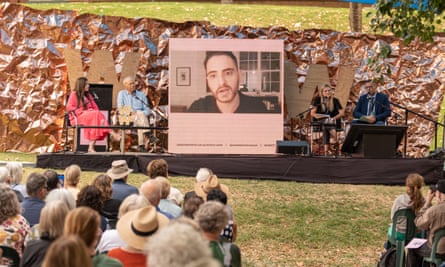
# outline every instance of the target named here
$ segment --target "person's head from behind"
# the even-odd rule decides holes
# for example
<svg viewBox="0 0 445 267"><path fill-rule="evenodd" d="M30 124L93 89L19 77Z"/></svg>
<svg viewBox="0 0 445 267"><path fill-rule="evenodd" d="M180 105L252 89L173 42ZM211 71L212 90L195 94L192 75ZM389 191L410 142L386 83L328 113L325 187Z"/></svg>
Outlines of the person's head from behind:
<svg viewBox="0 0 445 267"><path fill-rule="evenodd" d="M61 201L53 201L45 204L42 209L40 217L39 226L40 237L43 239L54 240L63 234L63 230L65 219L69 211L69 210L65 203Z"/></svg>
<svg viewBox="0 0 445 267"><path fill-rule="evenodd" d="M47 178L42 174L35 172L28 174L26 185L27 194L32 197L44 200L47 194Z"/></svg>
<svg viewBox="0 0 445 267"><path fill-rule="evenodd" d="M170 190L171 186L169 180L165 177L159 176L154 179L159 182L161 186L161 199L167 199L170 193Z"/></svg>
<svg viewBox="0 0 445 267"><path fill-rule="evenodd" d="M223 104L232 103L235 101L239 101L239 97L238 93L240 76L238 68L237 59L233 53L229 51L207 51L205 61L204 59L204 64L206 75L207 87L214 97L218 104Z"/></svg>
<svg viewBox="0 0 445 267"><path fill-rule="evenodd" d="M58 239L51 244L46 254L43 262L42 267L83 267L93 267L91 259L86 246L83 240L79 237L75 235L68 235Z"/></svg>
<svg viewBox="0 0 445 267"><path fill-rule="evenodd" d="M57 172L56 172L53 170L45 170L43 173L43 175L47 177L47 183L49 193L50 191L61 187L61 182L58 176Z"/></svg>
<svg viewBox="0 0 445 267"><path fill-rule="evenodd" d="M203 203L195 214L195 220L197 221L204 233L211 234L214 238L218 239L221 232L228 223L229 217L226 207L222 203L215 201L209 201L204 203Z"/></svg>
<svg viewBox="0 0 445 267"><path fill-rule="evenodd" d="M196 212L199 208L204 202L204 201L200 196L194 195L196 196L187 197L189 198L185 199L182 212L182 215L189 218L194 219L195 215Z"/></svg>
<svg viewBox="0 0 445 267"><path fill-rule="evenodd" d="M102 211L103 205L103 200L101 191L95 186L93 185L89 185L82 187L82 188L78 194L78 196L76 202L76 207L83 207L81 206L89 207L98 212Z"/></svg>
<svg viewBox="0 0 445 267"><path fill-rule="evenodd" d="M0 166L0 183L11 184L11 178L9 172L9 171L6 167L2 166Z"/></svg>
<svg viewBox="0 0 445 267"><path fill-rule="evenodd" d="M225 205L227 204L227 195L222 190L218 189L211 189L207 195L207 197L206 201L213 201L211 200L217 201Z"/></svg>
<svg viewBox="0 0 445 267"><path fill-rule="evenodd" d="M211 169L207 168L200 168L197 172L195 178L196 178L196 182L202 182L206 181L209 177L213 175L213 171Z"/></svg>
<svg viewBox="0 0 445 267"><path fill-rule="evenodd" d="M173 267L196 266L193 265L206 259L208 264L202 266L210 267L211 266L221 266L212 259L212 254L207 242L203 237L201 233L195 229L191 224L184 223L173 222L161 229L148 241L147 246L148 255L150 255L147 259L147 266L154 267L162 267L166 266Z"/></svg>
<svg viewBox="0 0 445 267"><path fill-rule="evenodd" d="M45 199L45 202L48 203L55 201L61 201L65 203L69 210L76 208L76 201L74 198L73 194L66 189L62 188L58 188L58 189L51 190L48 194Z"/></svg>
<svg viewBox="0 0 445 267"><path fill-rule="evenodd" d="M21 207L18 199L12 188L11 189L9 185L2 183L0 183L0 224L4 222L6 220L11 217L13 217L21 213Z"/></svg>
<svg viewBox="0 0 445 267"><path fill-rule="evenodd" d="M114 181L122 180L122 181L126 182L129 174L134 171L132 170L134 169L129 168L127 162L124 160L114 160L112 163L111 168L107 170L106 174Z"/></svg>
<svg viewBox="0 0 445 267"><path fill-rule="evenodd" d="M112 178L105 174L98 174L100 175L96 176L92 183L92 184L100 190L102 194L102 198L104 202L105 201L111 199L113 191L112 184Z"/></svg>
<svg viewBox="0 0 445 267"><path fill-rule="evenodd" d="M158 206L161 198L161 186L160 182L154 179L150 179L142 184L140 188L140 193L145 197L146 197L150 204L156 207Z"/></svg>
<svg viewBox="0 0 445 267"><path fill-rule="evenodd" d="M65 220L64 229L64 235L70 235L72 234L77 235L84 241L86 245L89 249L90 255L94 255L96 246L100 236L100 217L98 212L88 207L79 207L69 212Z"/></svg>
<svg viewBox="0 0 445 267"><path fill-rule="evenodd" d="M23 164L20 162L9 162L6 164L6 168L9 170L9 174L11 178L11 184L19 184L22 182L23 174Z"/></svg>
<svg viewBox="0 0 445 267"><path fill-rule="evenodd" d="M149 201L143 196L142 195L132 194L124 199L119 208L118 217L119 218L120 218L128 212L134 210L142 208L147 206L150 205Z"/></svg>
<svg viewBox="0 0 445 267"><path fill-rule="evenodd" d="M64 171L64 182L65 180L64 186L67 187L77 187L78 183L79 183L81 174L81 170L80 166L79 166L75 164L68 166Z"/></svg>
<svg viewBox="0 0 445 267"><path fill-rule="evenodd" d="M157 178L155 177L162 176L168 178L168 163L163 159L154 159L149 162L146 168L147 176L148 176L152 179Z"/></svg>
<svg viewBox="0 0 445 267"><path fill-rule="evenodd" d="M134 93L136 88L135 84L135 80L134 77L130 76L126 76L123 80L123 84L126 90L131 94L133 94Z"/></svg>

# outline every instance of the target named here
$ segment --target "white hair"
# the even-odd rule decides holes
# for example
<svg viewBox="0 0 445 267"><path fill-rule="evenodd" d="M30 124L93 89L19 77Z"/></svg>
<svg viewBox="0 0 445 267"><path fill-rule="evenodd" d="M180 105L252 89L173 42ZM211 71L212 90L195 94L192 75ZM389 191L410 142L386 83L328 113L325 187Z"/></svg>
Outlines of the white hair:
<svg viewBox="0 0 445 267"><path fill-rule="evenodd" d="M201 168L197 171L196 176L196 182L203 182L207 180L212 174L213 176L213 171L211 169L207 168Z"/></svg>
<svg viewBox="0 0 445 267"><path fill-rule="evenodd" d="M0 169L0 183L10 183L9 178L10 177L9 172L7 168L3 166L1 166Z"/></svg>
<svg viewBox="0 0 445 267"><path fill-rule="evenodd" d="M64 202L67 206L69 210L74 210L72 209L76 208L76 203L74 197L72 193L66 189L62 188L57 188L59 189L54 189L49 192L45 199L46 204L47 203L55 201L60 201Z"/></svg>
<svg viewBox="0 0 445 267"><path fill-rule="evenodd" d="M11 178L11 183L14 184L19 184L22 182L23 174L23 164L20 162L7 162L6 167L9 171L9 174Z"/></svg>

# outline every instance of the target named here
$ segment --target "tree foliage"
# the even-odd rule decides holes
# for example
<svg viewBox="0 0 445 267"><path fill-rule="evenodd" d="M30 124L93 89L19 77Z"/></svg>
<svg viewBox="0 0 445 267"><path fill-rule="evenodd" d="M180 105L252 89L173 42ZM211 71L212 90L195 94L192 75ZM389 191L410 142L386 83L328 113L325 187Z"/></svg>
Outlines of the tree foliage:
<svg viewBox="0 0 445 267"><path fill-rule="evenodd" d="M445 17L445 0L378 0L375 6L376 11L374 17L372 17L370 21L372 30L376 32L381 32L390 31L397 37L403 38L405 42L408 43L417 38L423 41L432 41L436 32L444 30L442 23Z"/></svg>

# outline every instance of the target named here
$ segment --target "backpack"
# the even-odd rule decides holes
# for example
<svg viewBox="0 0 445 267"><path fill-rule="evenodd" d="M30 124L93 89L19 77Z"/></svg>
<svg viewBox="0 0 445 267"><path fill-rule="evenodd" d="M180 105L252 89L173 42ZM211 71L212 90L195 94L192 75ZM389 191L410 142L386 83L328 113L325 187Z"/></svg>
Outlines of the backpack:
<svg viewBox="0 0 445 267"><path fill-rule="evenodd" d="M384 252L382 254L377 265L377 267L395 267L396 265L396 248L394 247L390 247L392 248L389 248Z"/></svg>

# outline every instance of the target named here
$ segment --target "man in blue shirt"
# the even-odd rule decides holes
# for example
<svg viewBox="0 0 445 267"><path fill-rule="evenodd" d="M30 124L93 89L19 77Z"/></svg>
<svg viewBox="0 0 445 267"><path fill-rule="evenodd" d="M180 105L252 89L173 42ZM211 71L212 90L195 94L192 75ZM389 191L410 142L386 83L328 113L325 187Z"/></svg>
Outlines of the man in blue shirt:
<svg viewBox="0 0 445 267"><path fill-rule="evenodd" d="M149 125L148 116L152 114L147 97L143 92L136 90L135 84L135 80L132 76L128 76L124 78L123 82L125 89L119 91L117 98L117 106L119 110L123 107L131 107L131 111L134 116L133 125L136 126L141 126L148 127ZM144 142L144 132L148 131L144 129L138 129L138 144L140 149L144 150L145 147Z"/></svg>
<svg viewBox="0 0 445 267"><path fill-rule="evenodd" d="M25 198L21 204L22 210L22 216L26 218L32 228L33 224L34 225L39 223L40 219L40 215L41 211L45 204L44 200L48 192L47 189L47 178L42 174L33 172L27 177L26 188L28 196Z"/></svg>
<svg viewBox="0 0 445 267"><path fill-rule="evenodd" d="M125 160L116 160L112 162L112 166L106 173L109 177L113 179L112 188L113 188L112 199L117 199L122 201L128 196L132 194L140 194L137 188L131 185L127 184L128 175L134 170L127 167L129 166Z"/></svg>

